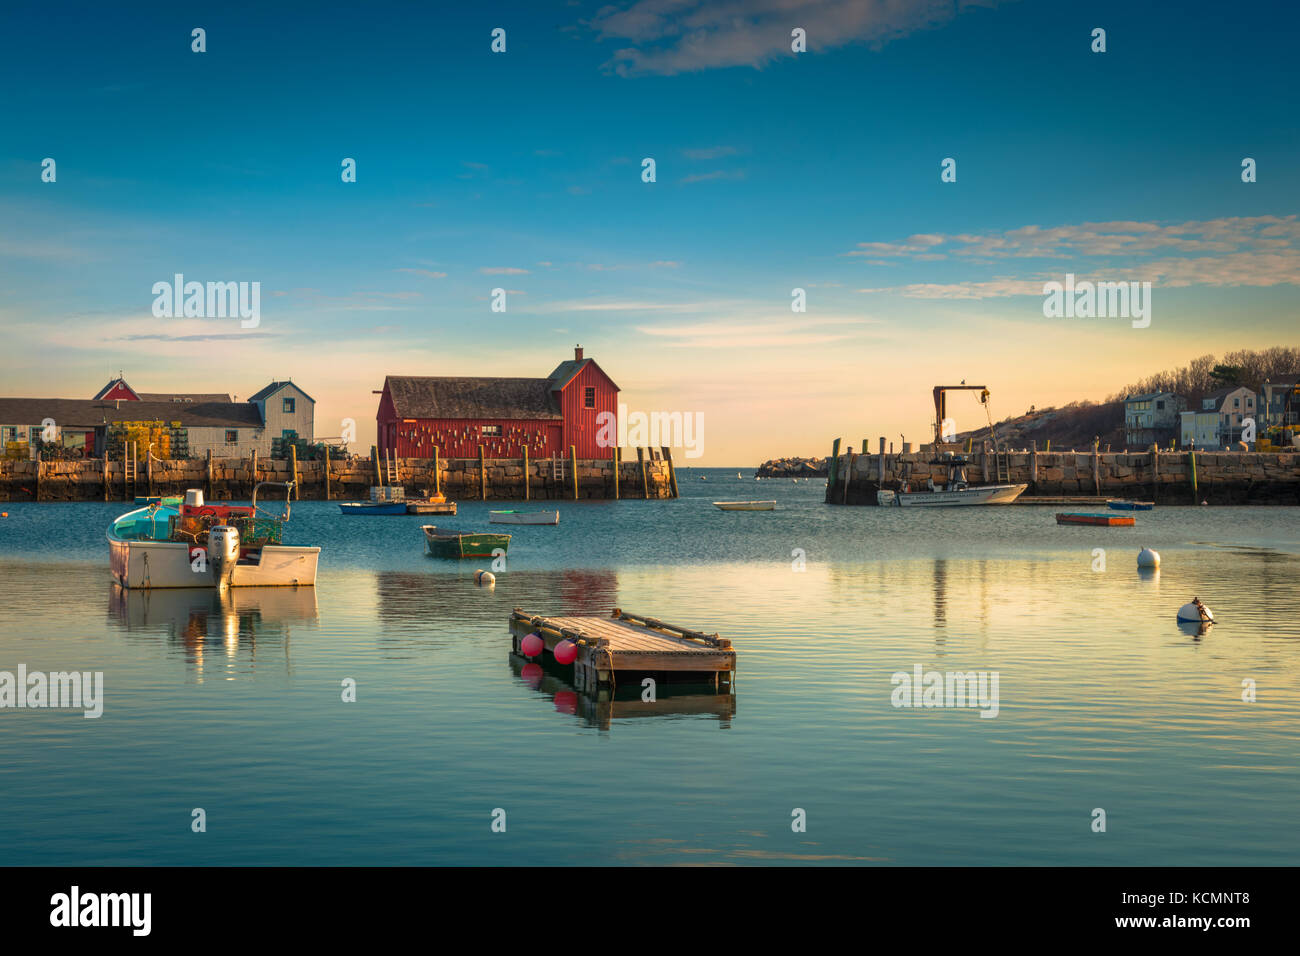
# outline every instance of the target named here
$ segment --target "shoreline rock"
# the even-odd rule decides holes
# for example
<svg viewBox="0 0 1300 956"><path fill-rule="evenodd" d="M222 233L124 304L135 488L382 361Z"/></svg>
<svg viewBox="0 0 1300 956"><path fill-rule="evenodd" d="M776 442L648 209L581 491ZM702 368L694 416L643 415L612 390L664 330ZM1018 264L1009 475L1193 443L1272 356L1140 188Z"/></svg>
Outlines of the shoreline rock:
<svg viewBox="0 0 1300 956"><path fill-rule="evenodd" d="M758 477L792 478L799 477L828 477L828 458L819 458L789 457L762 462L756 473Z"/></svg>

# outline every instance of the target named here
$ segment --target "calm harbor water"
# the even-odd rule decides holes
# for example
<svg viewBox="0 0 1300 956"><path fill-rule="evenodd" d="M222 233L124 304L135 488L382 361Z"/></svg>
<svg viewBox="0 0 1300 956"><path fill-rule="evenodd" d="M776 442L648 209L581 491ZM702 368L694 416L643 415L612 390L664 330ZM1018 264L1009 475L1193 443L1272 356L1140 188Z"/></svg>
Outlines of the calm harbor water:
<svg viewBox="0 0 1300 956"><path fill-rule="evenodd" d="M0 709L0 864L792 864L1297 864L1300 847L1293 819L1300 765L1300 508L1157 508L1128 529L1056 527L1050 506L912 511L824 506L822 482L735 480L736 469L680 470L681 501L559 502L559 527L519 527L494 591L472 584L473 561L456 564L424 557L420 523L483 529L489 504L462 502L458 517L341 517L332 502L297 503L285 541L323 546L317 588L123 593L110 583L104 530L123 504L5 504L0 526L0 669L104 671L104 716L90 721L74 711ZM577 694L555 673L531 679L510 655L509 614L515 605L540 613L606 612L614 605L728 636L740 655L734 697L683 692L640 707L638 694L602 707ZM891 674L922 670L999 672L999 711L894 708ZM1175 609L1198 594L1221 620L1204 635L1177 627ZM720 513L711 499L777 498L774 513ZM1162 571L1141 577L1133 564L1143 544L1162 552ZM190 832L192 808L205 808L207 833ZM1107 833L1091 832L1093 808L1106 809ZM357 680L357 703L341 702L343 679ZM807 832L791 832L793 809L806 810ZM506 810L506 833L491 832L493 809ZM1242 702L1244 679L1256 681L1258 701Z"/></svg>

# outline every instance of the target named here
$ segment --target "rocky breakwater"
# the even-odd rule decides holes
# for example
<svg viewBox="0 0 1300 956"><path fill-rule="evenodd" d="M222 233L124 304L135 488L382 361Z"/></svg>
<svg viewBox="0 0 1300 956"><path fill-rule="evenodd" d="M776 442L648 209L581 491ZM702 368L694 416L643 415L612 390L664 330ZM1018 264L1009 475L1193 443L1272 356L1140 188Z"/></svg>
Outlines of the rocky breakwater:
<svg viewBox="0 0 1300 956"><path fill-rule="evenodd" d="M757 476L767 478L826 477L828 473L828 458L810 458L788 457L766 461L761 464L757 472Z"/></svg>

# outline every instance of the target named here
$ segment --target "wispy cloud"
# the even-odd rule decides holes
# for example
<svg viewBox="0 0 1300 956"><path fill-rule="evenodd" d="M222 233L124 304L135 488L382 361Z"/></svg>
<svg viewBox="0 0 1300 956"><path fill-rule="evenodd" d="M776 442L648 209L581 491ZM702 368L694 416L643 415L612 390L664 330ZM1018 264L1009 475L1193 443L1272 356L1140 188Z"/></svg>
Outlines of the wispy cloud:
<svg viewBox="0 0 1300 956"><path fill-rule="evenodd" d="M433 270L414 268L398 268L393 271L418 275L429 278L434 278L438 279L447 277L447 273Z"/></svg>
<svg viewBox="0 0 1300 956"><path fill-rule="evenodd" d="M855 316L840 316L801 321L794 325L784 320L732 320L670 326L639 326L635 329L642 334L668 340L664 342L665 347L700 349L738 349L760 347L823 345L862 337L878 324L874 319Z"/></svg>
<svg viewBox="0 0 1300 956"><path fill-rule="evenodd" d="M734 146L715 146L706 148L690 148L681 150L684 156L693 160L712 160L734 155L738 152Z"/></svg>
<svg viewBox="0 0 1300 956"><path fill-rule="evenodd" d="M488 275L524 275L529 274L529 270L515 267L484 267L479 270L481 274Z"/></svg>
<svg viewBox="0 0 1300 956"><path fill-rule="evenodd" d="M1174 224L1128 221L1051 226L1029 225L997 233L971 234L919 234L888 242L863 242L843 255L861 257L874 266L903 261L926 262L945 260L970 265L998 262L1003 270L1016 259L1060 263L1047 270L1041 266L1024 274L950 283L917 283L885 288L858 289L862 292L891 292L917 298L979 299L1011 295L1042 294L1042 282L1060 279L1065 271L1101 282L1129 278L1168 287L1206 286L1268 286L1300 283L1300 218L1293 216L1231 217Z"/></svg>
<svg viewBox="0 0 1300 956"><path fill-rule="evenodd" d="M796 26L805 30L810 53L860 42L878 47L914 31L942 26L968 6L994 4L998 0L637 0L629 4L602 7L587 24L601 40L626 41L632 45L617 49L604 67L621 75L672 74L724 67L746 66L760 68L782 57L792 56L791 33Z"/></svg>
<svg viewBox="0 0 1300 956"><path fill-rule="evenodd" d="M735 179L742 179L746 176L743 170L728 171L720 170L704 173L691 174L682 178L680 182L684 184L716 180Z"/></svg>

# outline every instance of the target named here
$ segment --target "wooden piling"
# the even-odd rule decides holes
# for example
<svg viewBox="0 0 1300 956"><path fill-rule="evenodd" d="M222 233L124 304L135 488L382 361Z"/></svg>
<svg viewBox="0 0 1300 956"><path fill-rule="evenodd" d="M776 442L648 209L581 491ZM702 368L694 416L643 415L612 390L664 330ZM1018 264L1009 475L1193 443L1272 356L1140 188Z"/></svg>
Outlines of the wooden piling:
<svg viewBox="0 0 1300 956"><path fill-rule="evenodd" d="M1157 495L1159 482L1158 478L1159 470L1159 449L1157 444L1153 444L1151 448L1152 468L1152 499L1153 505L1157 500Z"/></svg>
<svg viewBox="0 0 1300 956"><path fill-rule="evenodd" d="M522 448L522 462L524 485L524 500L530 500L530 472L529 453L526 443Z"/></svg>
<svg viewBox="0 0 1300 956"><path fill-rule="evenodd" d="M841 444L841 438L834 439L830 460L828 464L828 489L834 489L838 474L839 451ZM832 499L828 494L828 500Z"/></svg>
<svg viewBox="0 0 1300 956"><path fill-rule="evenodd" d="M576 453L576 445L570 445L570 461L572 476L572 495L574 500L577 500L579 496L578 479L578 473Z"/></svg>
<svg viewBox="0 0 1300 956"><path fill-rule="evenodd" d="M439 448L435 446L433 449L433 493L436 495L441 494L440 485L440 455Z"/></svg>
<svg viewBox="0 0 1300 956"><path fill-rule="evenodd" d="M638 445L637 453L643 493L643 499L649 499L648 489L647 472L644 457L644 449Z"/></svg>
<svg viewBox="0 0 1300 956"><path fill-rule="evenodd" d="M878 490L884 487L885 463L885 448L886 438L883 436L879 436L879 449L877 461L878 472L878 476L877 486ZM864 454L866 451L866 447L864 443Z"/></svg>
<svg viewBox="0 0 1300 956"><path fill-rule="evenodd" d="M619 446L615 445L613 448L613 495L615 500L619 500L620 494L619 477L620 479L621 456Z"/></svg>
<svg viewBox="0 0 1300 956"><path fill-rule="evenodd" d="M251 450L250 481L249 492L250 497L257 483L258 469L257 451L255 447Z"/></svg>
<svg viewBox="0 0 1300 956"><path fill-rule="evenodd" d="M374 467L376 484L382 487L383 483L382 471L381 470L378 450L376 445L372 445L371 450L371 456Z"/></svg>
<svg viewBox="0 0 1300 956"><path fill-rule="evenodd" d="M35 492L34 497L38 503L41 499L41 483L43 467L44 463L40 456L39 449L36 454L36 465Z"/></svg>
<svg viewBox="0 0 1300 956"><path fill-rule="evenodd" d="M1197 504L1198 494L1198 484L1196 468L1196 455L1194 449L1189 452L1190 471L1193 496L1193 504Z"/></svg>
<svg viewBox="0 0 1300 956"><path fill-rule="evenodd" d="M1030 477L1031 481L1030 486L1032 492L1036 489L1038 466L1038 459L1037 444L1036 440L1031 440L1030 457Z"/></svg>
<svg viewBox="0 0 1300 956"><path fill-rule="evenodd" d="M670 448L662 445L661 449L663 457L668 466L671 497L675 499L679 497L679 493L677 481L675 474L675 469Z"/></svg>
<svg viewBox="0 0 1300 956"><path fill-rule="evenodd" d="M325 490L325 500L331 500L332 494L330 482L331 480L331 466L332 452L331 447L327 444L325 448L324 478Z"/></svg>
<svg viewBox="0 0 1300 956"><path fill-rule="evenodd" d="M146 446L146 492L147 496L153 496L154 488L152 470L152 461L151 446Z"/></svg>
<svg viewBox="0 0 1300 956"><path fill-rule="evenodd" d="M1100 496L1099 452L1099 441L1094 441L1092 456L1092 465L1094 489L1094 494Z"/></svg>
<svg viewBox="0 0 1300 956"><path fill-rule="evenodd" d="M842 494L842 504L847 504L847 497L852 476L853 470L853 466L858 456L856 452L851 450L848 452L845 472L845 476Z"/></svg>
<svg viewBox="0 0 1300 956"><path fill-rule="evenodd" d="M481 500L486 500L486 479L485 456L484 446L481 443L478 447L479 473L480 485L480 494Z"/></svg>
<svg viewBox="0 0 1300 956"><path fill-rule="evenodd" d="M106 453L102 460L102 492L104 501L109 501L109 460Z"/></svg>
<svg viewBox="0 0 1300 956"><path fill-rule="evenodd" d="M291 480L293 484L293 492L294 500L299 500L298 489L298 466L296 445L290 444L291 460Z"/></svg>
<svg viewBox="0 0 1300 956"><path fill-rule="evenodd" d="M208 447L206 455L206 491L205 489L206 500L213 500L213 455L211 447Z"/></svg>

